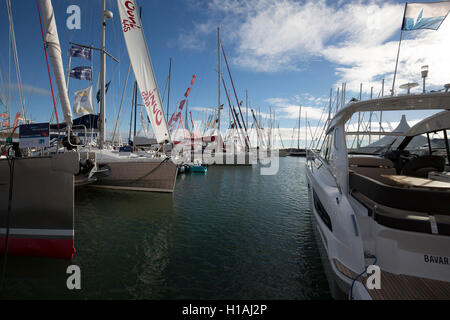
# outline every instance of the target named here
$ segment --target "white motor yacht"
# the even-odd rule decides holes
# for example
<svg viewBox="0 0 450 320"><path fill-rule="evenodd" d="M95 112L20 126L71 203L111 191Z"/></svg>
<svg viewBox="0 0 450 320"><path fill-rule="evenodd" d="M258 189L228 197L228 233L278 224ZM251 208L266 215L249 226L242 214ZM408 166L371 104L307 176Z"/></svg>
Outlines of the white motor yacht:
<svg viewBox="0 0 450 320"><path fill-rule="evenodd" d="M311 201L313 226L332 294L335 299L408 299L450 299L450 193L449 168L450 156L448 137L450 126L450 93L435 92L416 95L390 96L372 100L351 102L337 113L329 124L320 152L308 151L306 169ZM418 123L405 133L392 132L392 136L402 140L396 149L392 148L393 143L373 154L360 154L350 151L349 134L357 134L353 132L346 132L348 122L354 114L361 112L415 111L417 110L435 110L436 114ZM408 150L408 145L417 136L428 137L428 149L417 154ZM434 149L429 137L438 133L445 139L446 153ZM367 271L370 264L379 267L377 286L375 276L377 271ZM367 135L380 135L380 132L363 132ZM386 131L381 136L389 136Z"/></svg>

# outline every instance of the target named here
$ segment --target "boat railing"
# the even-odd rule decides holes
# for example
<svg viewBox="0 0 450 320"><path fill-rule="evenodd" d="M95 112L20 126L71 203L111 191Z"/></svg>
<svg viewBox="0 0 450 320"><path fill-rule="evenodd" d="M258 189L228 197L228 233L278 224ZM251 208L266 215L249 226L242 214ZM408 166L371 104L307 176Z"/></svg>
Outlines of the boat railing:
<svg viewBox="0 0 450 320"><path fill-rule="evenodd" d="M323 166L330 174L334 181L338 190L341 195L343 194L342 189L335 174L334 173L332 168L325 159L323 159L321 155L314 151L315 150L308 149L307 152L307 160L310 161L317 159L322 163L317 167L318 169Z"/></svg>
<svg viewBox="0 0 450 320"><path fill-rule="evenodd" d="M68 127L68 131L67 134L68 138L67 140L68 144L72 147L85 147L86 145L87 144L75 145L77 144L72 144L71 141L70 137L72 132L74 128L79 128L84 129L84 137L86 142L87 134L87 127L84 125L74 125L76 126Z"/></svg>

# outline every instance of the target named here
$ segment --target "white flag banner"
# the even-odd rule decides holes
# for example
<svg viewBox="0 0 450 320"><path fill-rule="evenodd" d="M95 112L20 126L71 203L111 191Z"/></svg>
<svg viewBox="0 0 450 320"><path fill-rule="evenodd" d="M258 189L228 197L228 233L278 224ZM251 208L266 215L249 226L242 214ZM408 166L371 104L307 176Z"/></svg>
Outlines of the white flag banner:
<svg viewBox="0 0 450 320"><path fill-rule="evenodd" d="M142 26L138 11L138 7L135 0L117 0L123 32L133 70L139 87L145 108L151 122L156 139L158 143L170 142L171 141L166 120L152 65Z"/></svg>
<svg viewBox="0 0 450 320"><path fill-rule="evenodd" d="M92 100L92 93L93 87L91 86L87 88L76 92L75 91L74 109L74 113L78 116L80 116L90 114L94 114L94 110Z"/></svg>
<svg viewBox="0 0 450 320"><path fill-rule="evenodd" d="M402 29L406 31L412 30L423 29L428 29L437 30L440 26L447 16L450 10L450 2L446 1L440 2L434 2L412 3L407 3L406 5L404 19Z"/></svg>

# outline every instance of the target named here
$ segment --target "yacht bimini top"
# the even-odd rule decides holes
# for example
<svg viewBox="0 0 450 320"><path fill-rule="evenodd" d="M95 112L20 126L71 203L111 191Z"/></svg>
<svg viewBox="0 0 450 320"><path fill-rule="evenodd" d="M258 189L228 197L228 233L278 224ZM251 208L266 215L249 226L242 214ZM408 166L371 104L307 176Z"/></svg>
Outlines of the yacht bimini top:
<svg viewBox="0 0 450 320"><path fill-rule="evenodd" d="M332 120L328 129L327 134L339 124L347 122L352 116L354 114L358 112L385 111L408 110L450 110L450 93L445 93L437 92L435 93L431 93L412 95L388 96L376 99L367 100L361 101L351 102L337 113Z"/></svg>

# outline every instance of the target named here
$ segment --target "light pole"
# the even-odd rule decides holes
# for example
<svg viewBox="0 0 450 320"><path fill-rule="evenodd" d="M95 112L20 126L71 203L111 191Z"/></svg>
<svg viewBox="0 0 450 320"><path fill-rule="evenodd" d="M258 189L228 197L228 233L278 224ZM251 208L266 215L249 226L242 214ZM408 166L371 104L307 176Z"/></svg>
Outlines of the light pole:
<svg viewBox="0 0 450 320"><path fill-rule="evenodd" d="M421 67L421 71L423 80L423 93L427 92L426 91L426 78L428 75L428 65L425 65Z"/></svg>

